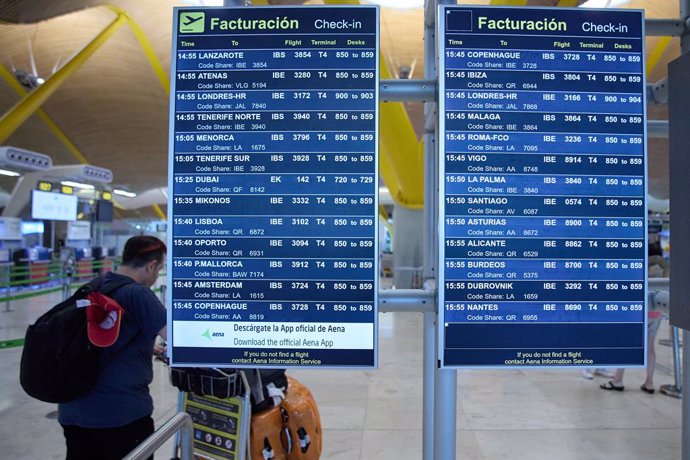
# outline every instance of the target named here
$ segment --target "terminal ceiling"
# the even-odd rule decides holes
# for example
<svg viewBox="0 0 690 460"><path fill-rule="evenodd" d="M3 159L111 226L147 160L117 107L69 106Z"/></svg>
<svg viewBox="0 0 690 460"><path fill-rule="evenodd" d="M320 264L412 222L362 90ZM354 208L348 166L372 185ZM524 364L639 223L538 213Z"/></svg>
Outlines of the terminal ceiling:
<svg viewBox="0 0 690 460"><path fill-rule="evenodd" d="M192 2L164 0L149 1L133 0L78 0L66 1L44 0L0 0L0 114L4 114L24 97L26 90L19 88L13 74L14 68L33 73L46 79L78 53L116 18L118 13L125 13L132 21L123 26L75 72L68 78L42 106L42 112L32 115L3 144L48 154L57 165L86 162L113 170L114 186L142 194L165 187L167 183L168 129L168 90L165 83L170 68L172 6L189 6ZM392 75L397 78L423 78L423 8L401 9L381 8L381 51ZM664 139L649 139L650 193L658 198L668 198L668 142ZM647 39L648 83L659 81L666 76L667 63L679 55L679 40L651 37ZM678 18L678 0L610 1L623 8L643 8L647 18ZM119 217L161 217L165 211L163 195L149 192L151 202L142 201L140 209L119 211ZM497 1L481 0L464 2L470 4L519 4L533 6L576 5L578 0ZM406 108L417 136L423 132L423 111L421 103L407 103ZM649 105L649 119L667 120L666 105ZM134 32L138 25L151 45L150 56L142 47ZM2 177L0 187L6 192L11 192L15 179ZM305 2L273 0L270 5L300 4ZM157 62L165 72L161 76L155 72L151 62ZM159 207L152 206L159 199Z"/></svg>

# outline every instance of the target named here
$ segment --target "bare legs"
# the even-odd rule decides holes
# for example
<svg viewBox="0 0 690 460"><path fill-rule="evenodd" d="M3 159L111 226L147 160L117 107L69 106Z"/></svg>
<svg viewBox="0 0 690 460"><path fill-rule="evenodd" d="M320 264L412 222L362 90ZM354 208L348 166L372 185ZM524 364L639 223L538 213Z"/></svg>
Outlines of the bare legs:
<svg viewBox="0 0 690 460"><path fill-rule="evenodd" d="M656 359L655 346L654 344L655 340L655 336L649 335L648 338L648 345L646 374L646 378L643 387L651 391L654 387L653 382L653 377L655 369Z"/></svg>

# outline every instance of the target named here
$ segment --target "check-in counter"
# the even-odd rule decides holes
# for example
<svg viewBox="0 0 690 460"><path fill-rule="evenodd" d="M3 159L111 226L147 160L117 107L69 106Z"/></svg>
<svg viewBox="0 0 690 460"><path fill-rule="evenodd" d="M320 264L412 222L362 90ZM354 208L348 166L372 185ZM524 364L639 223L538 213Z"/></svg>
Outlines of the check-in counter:
<svg viewBox="0 0 690 460"><path fill-rule="evenodd" d="M10 272L14 264L12 257L12 249L6 248L0 248L0 290L4 291L11 288L10 281L11 283Z"/></svg>
<svg viewBox="0 0 690 460"><path fill-rule="evenodd" d="M35 285L45 283L49 281L49 268L52 257L52 249L46 248L22 248L15 250L12 256L12 260L17 268L17 275L13 281L25 281L24 285Z"/></svg>
<svg viewBox="0 0 690 460"><path fill-rule="evenodd" d="M92 248L88 247L84 248L75 248L75 268L74 277L78 280L86 280L94 277L93 266L94 256L93 258Z"/></svg>
<svg viewBox="0 0 690 460"><path fill-rule="evenodd" d="M16 273L12 280L13 281L23 285L28 285L30 276L30 265L32 257L37 258L37 252L35 249L25 248L19 248L13 252L13 262L17 268L15 273Z"/></svg>
<svg viewBox="0 0 690 460"><path fill-rule="evenodd" d="M100 275L109 272L113 271L115 249L99 246L95 247L92 247L92 253L94 261L93 266L94 275Z"/></svg>
<svg viewBox="0 0 690 460"><path fill-rule="evenodd" d="M52 249L40 247L36 248L37 254L36 259L31 261L30 266L30 280L32 285L45 283L50 281L50 272L49 270L52 259Z"/></svg>

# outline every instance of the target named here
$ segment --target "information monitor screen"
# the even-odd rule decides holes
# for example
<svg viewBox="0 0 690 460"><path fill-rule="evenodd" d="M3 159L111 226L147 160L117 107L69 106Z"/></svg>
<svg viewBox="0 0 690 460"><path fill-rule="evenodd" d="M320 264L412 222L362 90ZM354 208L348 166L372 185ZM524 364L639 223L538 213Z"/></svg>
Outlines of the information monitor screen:
<svg viewBox="0 0 690 460"><path fill-rule="evenodd" d="M378 294L378 8L370 7L269 8L176 8L170 110L169 209L169 357L172 366L233 367L375 367ZM344 26L336 32L331 27L336 24Z"/></svg>
<svg viewBox="0 0 690 460"><path fill-rule="evenodd" d="M33 234L37 233L40 234L44 233L44 222L26 222L21 222L21 231L22 235Z"/></svg>
<svg viewBox="0 0 690 460"><path fill-rule="evenodd" d="M75 196L56 193L33 190L31 204L31 219L50 220L73 221L77 219L77 206L78 198Z"/></svg>
<svg viewBox="0 0 690 460"><path fill-rule="evenodd" d="M439 358L442 367L637 367L645 364L646 298L646 137L644 19L642 10L601 10L448 6L439 13L439 106L440 118L439 211L441 222L439 273Z"/></svg>
<svg viewBox="0 0 690 460"><path fill-rule="evenodd" d="M113 202L104 200L99 200L97 205L96 220L98 222L113 222Z"/></svg>

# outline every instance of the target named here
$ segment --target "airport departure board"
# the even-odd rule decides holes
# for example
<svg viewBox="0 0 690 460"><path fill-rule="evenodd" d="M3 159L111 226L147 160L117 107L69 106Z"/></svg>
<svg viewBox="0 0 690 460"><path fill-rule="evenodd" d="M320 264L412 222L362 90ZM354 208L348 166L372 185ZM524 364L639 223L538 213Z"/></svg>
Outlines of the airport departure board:
<svg viewBox="0 0 690 460"><path fill-rule="evenodd" d="M238 8L175 8L174 21L170 123L171 129L169 171L169 324L171 364L179 366L276 367L376 367L378 276L378 7L242 7Z"/></svg>
<svg viewBox="0 0 690 460"><path fill-rule="evenodd" d="M442 367L530 366L639 366L645 362L646 236L646 135L643 16L642 11L441 6L439 18L440 152L440 241L439 326Z"/></svg>

